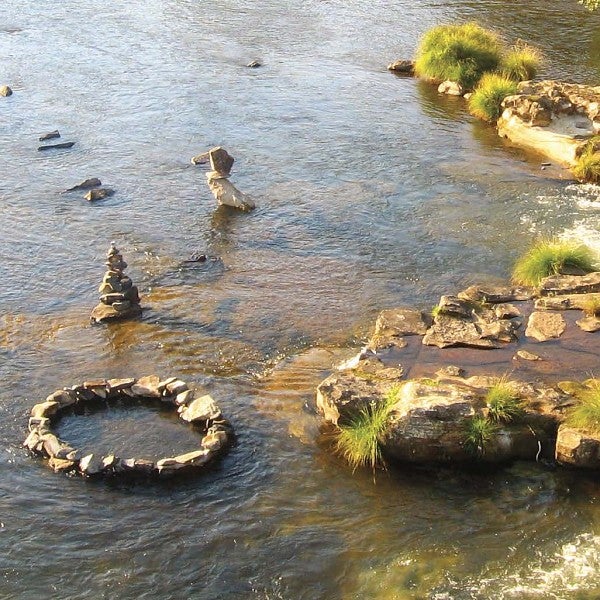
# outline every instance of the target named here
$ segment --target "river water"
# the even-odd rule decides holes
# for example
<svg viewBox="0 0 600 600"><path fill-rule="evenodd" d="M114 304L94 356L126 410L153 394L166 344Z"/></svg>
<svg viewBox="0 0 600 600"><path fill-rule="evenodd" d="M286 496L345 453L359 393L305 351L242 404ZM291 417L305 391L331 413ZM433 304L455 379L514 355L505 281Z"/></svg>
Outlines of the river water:
<svg viewBox="0 0 600 600"><path fill-rule="evenodd" d="M596 478L524 463L490 474L392 469L373 480L370 472L354 474L320 442L313 387L365 339L379 310L400 304L430 308L441 294L472 283L506 278L514 259L536 234L578 235L600 248L600 191L570 183L559 170L540 170L542 159L505 146L489 127L471 119L460 100L441 97L424 83L391 75L384 66L396 58L411 57L421 34L433 24L474 20L497 29L509 42L521 37L541 48L546 58L542 75L596 85L600 78L600 15L591 16L573 1L540 2L485 0L358 2L354 0L251 1L131 0L127 2L6 0L0 4L0 84L9 83L16 93L0 102L0 598L176 598L343 599L600 598L600 486ZM177 375L211 393L235 426L238 442L213 470L190 480L152 484L86 481L53 473L21 449L29 408L55 389L93 378L151 374ZM150 455L190 449L198 440L171 417L149 407L135 411L116 408L64 420L60 432L76 445ZM87 322L103 272L104 253L113 239L123 252L146 307L142 320L94 328ZM258 210L246 215L215 209L200 166L191 166L190 156L222 144L236 158L231 181L256 199ZM78 193L57 193L93 175L117 193L92 206ZM58 127L71 149L38 153L38 136ZM205 263L182 263L195 251L216 258ZM264 64L257 70L244 66L253 59Z"/></svg>

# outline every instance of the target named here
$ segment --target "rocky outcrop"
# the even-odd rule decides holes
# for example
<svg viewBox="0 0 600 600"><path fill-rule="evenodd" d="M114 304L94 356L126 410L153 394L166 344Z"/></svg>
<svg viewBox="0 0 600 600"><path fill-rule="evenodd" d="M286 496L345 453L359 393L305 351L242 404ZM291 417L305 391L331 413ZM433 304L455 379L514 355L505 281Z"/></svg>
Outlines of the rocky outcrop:
<svg viewBox="0 0 600 600"><path fill-rule="evenodd" d="M138 290L129 277L123 273L127 265L122 255L113 243L107 252L106 263L107 270L99 287L100 297L100 303L92 310L91 320L96 323L120 320L139 316L142 312Z"/></svg>
<svg viewBox="0 0 600 600"><path fill-rule="evenodd" d="M48 465L55 471L71 471L87 477L133 475L166 477L200 468L211 462L224 451L233 438L233 430L228 420L224 418L218 406L209 395L201 395L196 399L197 392L180 379L173 377L164 380L155 375L139 378L129 378L87 381L81 384L59 390L48 396L45 401L34 406L31 411L29 421L29 433L23 444L30 451L48 459ZM54 422L72 406L90 402L105 402L131 398L160 401L177 409L182 420L190 423L203 434L198 449L191 452L154 461L142 458L121 458L112 453L105 455L91 452L85 455L54 434L52 428ZM195 419L186 418L190 410L194 413ZM205 409L199 414L199 404Z"/></svg>
<svg viewBox="0 0 600 600"><path fill-rule="evenodd" d="M523 82L518 85L518 94L505 98L502 104L503 112L497 123L499 135L508 139L514 144L539 152L559 164L568 167L574 166L588 139L600 131L600 86L595 87L551 81Z"/></svg>
<svg viewBox="0 0 600 600"><path fill-rule="evenodd" d="M372 337L356 356L346 361L317 387L317 408L329 422L338 427L346 426L368 407L381 405L392 388L400 386L401 390L389 412L386 426L379 438L379 445L386 456L400 461L417 463L467 461L502 462L517 459L533 460L541 456L577 466L600 468L600 458L594 463L589 450L564 450L565 442L555 445L558 429L586 386L568 381L559 381L561 368L585 377L598 364L599 348L591 337L583 339L580 329L594 331L600 319L587 313L582 320L564 312L568 309L584 311L597 304L600 272L585 275L560 275L545 278L537 290L504 286L472 286L456 295L443 295L433 311L434 316L409 308L388 309L379 314ZM491 420L485 397L490 388L508 372L520 372L538 382L550 379L545 385L513 380L511 384L521 400L524 413L515 421L492 423L490 435L475 452L465 433L474 422ZM582 441L582 448L590 448L591 435L578 431ZM473 376L473 371L481 373L486 366L490 367L485 376ZM443 363L445 352L450 357Z"/></svg>

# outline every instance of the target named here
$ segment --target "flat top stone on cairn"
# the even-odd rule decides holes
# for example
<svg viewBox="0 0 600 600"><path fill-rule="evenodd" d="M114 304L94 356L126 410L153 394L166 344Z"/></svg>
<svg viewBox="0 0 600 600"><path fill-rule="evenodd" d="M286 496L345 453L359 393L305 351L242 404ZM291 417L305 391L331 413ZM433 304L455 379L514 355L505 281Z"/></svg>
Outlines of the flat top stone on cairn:
<svg viewBox="0 0 600 600"><path fill-rule="evenodd" d="M139 316L142 312L138 290L129 277L124 274L127 264L113 241L106 255L106 264L107 270L99 287L100 297L100 302L93 310L91 316L92 321L98 323L107 321L124 319Z"/></svg>
<svg viewBox="0 0 600 600"><path fill-rule="evenodd" d="M235 159L222 147L215 147L208 151L211 169L213 171L224 177L229 176Z"/></svg>

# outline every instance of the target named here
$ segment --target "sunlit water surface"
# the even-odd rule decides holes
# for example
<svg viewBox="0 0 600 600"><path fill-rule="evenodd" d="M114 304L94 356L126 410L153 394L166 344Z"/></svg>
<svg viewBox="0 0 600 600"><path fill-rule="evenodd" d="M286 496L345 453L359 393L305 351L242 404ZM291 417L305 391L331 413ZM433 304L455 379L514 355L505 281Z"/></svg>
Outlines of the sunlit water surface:
<svg viewBox="0 0 600 600"><path fill-rule="evenodd" d="M16 93L0 102L0 431L0 598L209 598L351 599L600 598L600 489L596 478L519 463L496 474L466 475L451 471L392 470L373 481L370 473L352 473L318 441L319 420L313 413L314 386L367 335L378 310L400 304L429 308L441 294L474 282L503 280L521 249L538 233L580 236L599 247L600 190L570 183L560 171L540 169L541 158L507 148L490 127L472 120L460 99L442 98L426 84L393 76L384 67L393 59L411 57L421 34L433 24L472 20L494 27L510 42L520 37L542 48L546 58L542 76L597 84L600 78L600 20L569 0L543 4L528 1L364 2L331 0L206 2L163 0L34 2L7 0L0 4L0 84L9 83ZM94 377L138 376L154 372L182 377L214 395L237 430L237 443L223 460L200 478L161 484L94 482L54 474L21 449L29 408L55 389ZM63 421L60 433L86 448L120 447L149 454L193 448L194 435L169 415L148 408L122 411L118 407ZM103 257L111 239L121 248L147 308L141 321L91 328L88 319L103 272ZM190 165L189 157L216 145L224 145L236 159L231 180L256 198L258 209L249 215L216 210L201 167ZM94 175L117 193L92 206L78 193L59 195L60 191ZM57 127L72 150L38 153L38 136ZM216 258L205 263L182 263L196 251ZM257 70L244 66L253 59L264 64Z"/></svg>

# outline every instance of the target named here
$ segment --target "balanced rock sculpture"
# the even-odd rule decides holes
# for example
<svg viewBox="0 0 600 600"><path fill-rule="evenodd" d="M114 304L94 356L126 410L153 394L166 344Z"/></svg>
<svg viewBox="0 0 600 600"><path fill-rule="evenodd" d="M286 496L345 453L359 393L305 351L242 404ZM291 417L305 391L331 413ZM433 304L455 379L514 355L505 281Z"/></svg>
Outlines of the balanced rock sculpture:
<svg viewBox="0 0 600 600"><path fill-rule="evenodd" d="M107 269L99 289L100 295L100 302L93 310L91 316L92 321L97 323L139 316L142 312L138 290L129 277L124 274L127 264L113 242L108 250L106 263Z"/></svg>
<svg viewBox="0 0 600 600"><path fill-rule="evenodd" d="M223 147L215 147L208 152L211 169L206 175L209 188L216 199L219 205L225 205L247 211L255 208L255 204L251 198L236 188L228 179L234 160Z"/></svg>

